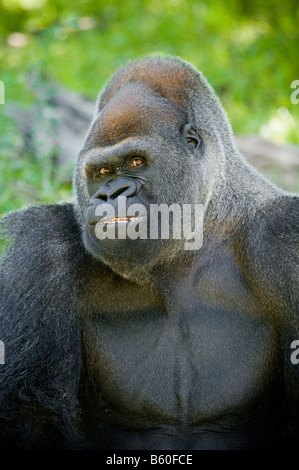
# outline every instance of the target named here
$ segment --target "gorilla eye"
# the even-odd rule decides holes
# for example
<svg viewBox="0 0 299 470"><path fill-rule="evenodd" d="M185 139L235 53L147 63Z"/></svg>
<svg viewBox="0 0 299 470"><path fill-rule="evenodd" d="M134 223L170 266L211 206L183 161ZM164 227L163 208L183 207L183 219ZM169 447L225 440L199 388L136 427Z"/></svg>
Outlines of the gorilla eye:
<svg viewBox="0 0 299 470"><path fill-rule="evenodd" d="M141 166L144 162L145 161L141 158L135 158L131 161L130 166L132 167L136 167Z"/></svg>
<svg viewBox="0 0 299 470"><path fill-rule="evenodd" d="M100 169L97 169L95 173L96 173L96 176L105 175L109 174L113 172L112 168L108 167L104 167Z"/></svg>

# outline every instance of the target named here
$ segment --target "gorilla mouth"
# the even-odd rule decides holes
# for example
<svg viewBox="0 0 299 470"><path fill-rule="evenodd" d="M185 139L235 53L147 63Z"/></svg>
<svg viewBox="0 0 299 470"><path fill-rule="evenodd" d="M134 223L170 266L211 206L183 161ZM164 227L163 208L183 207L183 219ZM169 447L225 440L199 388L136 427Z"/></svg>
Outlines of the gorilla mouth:
<svg viewBox="0 0 299 470"><path fill-rule="evenodd" d="M133 216L131 217L113 218L102 220L99 221L100 224L113 224L122 223L126 223L133 220L137 220L140 218L136 216Z"/></svg>

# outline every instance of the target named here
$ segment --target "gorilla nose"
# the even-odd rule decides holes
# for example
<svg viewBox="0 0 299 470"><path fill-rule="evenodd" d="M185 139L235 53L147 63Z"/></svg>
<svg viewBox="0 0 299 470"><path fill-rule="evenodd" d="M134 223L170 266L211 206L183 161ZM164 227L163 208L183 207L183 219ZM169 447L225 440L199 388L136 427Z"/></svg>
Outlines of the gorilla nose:
<svg viewBox="0 0 299 470"><path fill-rule="evenodd" d="M92 199L99 199L106 202L109 200L115 200L118 196L122 196L129 197L134 195L138 192L139 188L138 183L133 180L126 179L122 179L117 181L108 183L102 186L92 197Z"/></svg>

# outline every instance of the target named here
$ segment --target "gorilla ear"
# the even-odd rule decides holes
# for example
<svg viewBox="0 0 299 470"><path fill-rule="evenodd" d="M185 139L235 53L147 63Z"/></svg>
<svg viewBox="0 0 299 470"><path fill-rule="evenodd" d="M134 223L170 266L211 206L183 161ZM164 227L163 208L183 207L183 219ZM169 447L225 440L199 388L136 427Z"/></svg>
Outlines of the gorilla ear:
<svg viewBox="0 0 299 470"><path fill-rule="evenodd" d="M201 137L197 131L192 124L189 123L185 125L183 130L184 136L188 143L194 150L198 150L198 149L202 150L203 145L203 141Z"/></svg>

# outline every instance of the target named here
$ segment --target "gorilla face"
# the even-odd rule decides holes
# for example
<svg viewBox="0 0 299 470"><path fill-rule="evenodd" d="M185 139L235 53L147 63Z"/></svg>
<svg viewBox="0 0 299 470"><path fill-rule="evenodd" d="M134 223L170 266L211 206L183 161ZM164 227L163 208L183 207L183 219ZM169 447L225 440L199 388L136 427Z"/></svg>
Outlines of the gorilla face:
<svg viewBox="0 0 299 470"><path fill-rule="evenodd" d="M83 231L86 248L94 256L110 265L124 263L128 265L144 266L154 263L166 253L168 261L182 248L182 239L173 239L173 224L175 217L171 210L168 214L169 239L161 239L161 216L156 219L158 236L153 238L153 205L166 204L167 208L175 204L179 206L202 202L200 187L194 174L200 172L199 163L203 153L203 140L193 126L186 122L184 111L171 101L157 94L144 85L137 83L130 83L121 88L105 106L93 123L80 156L83 171L85 200L83 210Z"/></svg>

